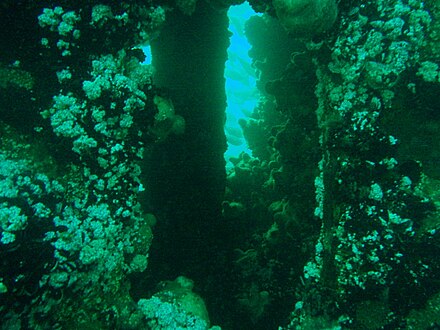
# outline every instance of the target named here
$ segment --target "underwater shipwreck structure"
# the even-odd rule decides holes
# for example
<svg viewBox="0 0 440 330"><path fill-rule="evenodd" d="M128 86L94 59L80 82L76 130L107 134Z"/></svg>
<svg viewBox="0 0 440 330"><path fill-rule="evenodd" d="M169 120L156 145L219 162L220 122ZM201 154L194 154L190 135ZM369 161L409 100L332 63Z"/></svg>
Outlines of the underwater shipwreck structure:
<svg viewBox="0 0 440 330"><path fill-rule="evenodd" d="M0 6L0 181L0 327L4 329L435 329L440 325L440 1L409 0L252 0L247 2L257 14L245 22L245 35L250 44L250 65L235 59L240 67L235 80L255 74L259 98L249 117L239 119L240 132L225 131L226 111L225 68L230 40L228 9L242 1L204 0L95 0L3 0ZM243 135L250 151L225 160L226 145L233 143L233 134ZM248 100L238 98L238 108Z"/></svg>

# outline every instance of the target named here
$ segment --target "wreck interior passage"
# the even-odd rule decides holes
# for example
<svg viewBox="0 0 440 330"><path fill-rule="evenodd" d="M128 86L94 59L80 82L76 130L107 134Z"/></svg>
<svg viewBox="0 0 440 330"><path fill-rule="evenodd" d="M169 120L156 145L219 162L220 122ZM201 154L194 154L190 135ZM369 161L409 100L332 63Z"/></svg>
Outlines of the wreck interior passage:
<svg viewBox="0 0 440 330"><path fill-rule="evenodd" d="M218 330L439 329L440 325L440 37L440 0L247 0L134 0L32 1L2 0L0 7L0 177L0 330L29 329Z"/></svg>

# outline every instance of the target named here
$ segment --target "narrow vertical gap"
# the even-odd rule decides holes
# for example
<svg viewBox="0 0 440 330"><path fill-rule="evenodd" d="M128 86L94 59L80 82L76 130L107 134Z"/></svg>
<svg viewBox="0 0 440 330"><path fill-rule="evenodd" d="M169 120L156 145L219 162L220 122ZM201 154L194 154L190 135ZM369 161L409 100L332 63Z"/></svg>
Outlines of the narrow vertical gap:
<svg viewBox="0 0 440 330"><path fill-rule="evenodd" d="M251 59L248 54L251 46L247 39L244 31L246 21L251 17L256 14L248 3L244 1L243 5L231 6L228 11L230 38L230 45L228 49L228 59L225 65L225 86L227 101L225 131L228 147L225 153L226 169L229 170L233 167L230 158L237 157L243 152L251 154L251 152L244 137L240 123L249 118L258 102L259 97L259 93L256 86L256 74L254 69L251 64Z"/></svg>

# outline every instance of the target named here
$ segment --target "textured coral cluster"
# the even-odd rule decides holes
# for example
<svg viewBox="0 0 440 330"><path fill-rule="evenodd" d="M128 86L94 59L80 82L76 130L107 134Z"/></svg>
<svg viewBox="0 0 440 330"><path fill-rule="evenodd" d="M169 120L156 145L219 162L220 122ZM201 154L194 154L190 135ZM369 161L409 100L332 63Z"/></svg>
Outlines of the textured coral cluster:
<svg viewBox="0 0 440 330"><path fill-rule="evenodd" d="M147 104L152 86L150 66L141 64L143 59L132 48L148 40L149 33L165 19L160 6L122 3L112 7L103 4L85 5L47 4L47 8L35 6L20 8L22 15L28 15L34 24L27 28L40 38L40 44L28 45L36 52L19 54L17 60L27 65L30 60L36 63L35 70L27 69L37 83L45 78L53 84L46 90L32 90L32 118L42 117L34 120L33 132L20 132L18 121L2 122L1 167L1 181L2 277L2 319L7 328L23 327L28 328L67 328L90 322L97 328L112 326L137 327L141 324L130 324L129 317L136 308L129 295L128 274L146 270L148 252L152 239L151 227L154 217L143 210L138 198L145 189L141 181L141 165L149 120L154 114L154 108ZM130 37L120 41L112 36L130 31ZM21 92L24 99L29 97L27 86ZM97 39L104 44L97 48Z"/></svg>
<svg viewBox="0 0 440 330"><path fill-rule="evenodd" d="M284 297L296 303L289 329L305 329L344 328L375 329L413 326L417 330L438 324L438 313L431 306L436 297L425 293L439 290L435 284L439 265L435 256L438 250L438 196L434 193L439 177L434 165L437 158L438 103L432 97L438 93L438 66L439 54L434 46L438 40L438 8L435 2L405 1L381 1L377 2L339 4L339 14L332 28L303 43L283 35L278 29L277 23L257 18L248 23L248 32L253 48L250 53L259 72L259 87L266 97L243 128L257 159L242 156L228 182L230 190L223 212L232 219L247 218L255 228L250 236L242 232L242 240L236 240L240 253L236 256L237 272L241 274L242 284L236 289L242 297L256 285L259 291L267 290L269 297ZM291 53L290 59L270 51L261 40L261 34L269 41L276 35L281 40L278 47ZM270 311L283 309L273 298L254 323L268 323ZM250 195L239 183L245 181L252 191ZM274 3L276 16L280 14L280 5ZM290 274L282 280L279 276L283 271ZM291 255L281 253L289 248ZM273 114L274 108L282 114ZM288 290L296 287L297 293ZM266 145L260 143L264 136Z"/></svg>

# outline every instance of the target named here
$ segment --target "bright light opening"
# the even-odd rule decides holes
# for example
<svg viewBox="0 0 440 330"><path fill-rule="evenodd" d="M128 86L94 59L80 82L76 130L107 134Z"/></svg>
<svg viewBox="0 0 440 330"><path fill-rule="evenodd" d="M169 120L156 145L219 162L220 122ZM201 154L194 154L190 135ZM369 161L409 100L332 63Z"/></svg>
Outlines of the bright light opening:
<svg viewBox="0 0 440 330"><path fill-rule="evenodd" d="M142 50L145 56L145 60L142 63L142 64L147 65L151 65L152 63L152 54L150 45L146 45L142 47Z"/></svg>
<svg viewBox="0 0 440 330"><path fill-rule="evenodd" d="M232 157L237 157L243 152L252 154L243 135L242 129L238 123L240 119L248 119L256 106L259 98L259 93L256 86L256 75L251 63L251 59L248 54L251 46L246 38L244 31L245 22L252 16L257 15L246 1L245 3L237 6L231 6L228 11L229 23L229 29L232 34L228 51L228 59L225 65L226 93L227 101L225 132L229 149L225 152L226 166L227 171L234 165L228 160Z"/></svg>

